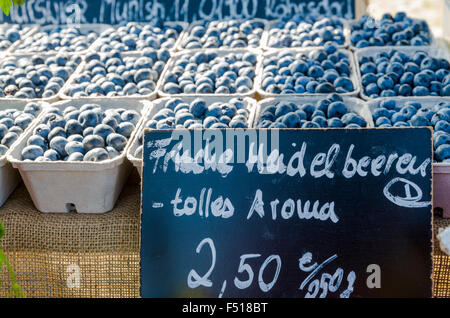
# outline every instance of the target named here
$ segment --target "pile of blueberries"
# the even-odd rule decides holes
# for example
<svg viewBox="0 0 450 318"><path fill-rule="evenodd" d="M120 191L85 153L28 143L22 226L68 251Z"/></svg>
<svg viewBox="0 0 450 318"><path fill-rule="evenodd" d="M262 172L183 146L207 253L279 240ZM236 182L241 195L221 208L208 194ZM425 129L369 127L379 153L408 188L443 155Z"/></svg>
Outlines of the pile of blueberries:
<svg viewBox="0 0 450 318"><path fill-rule="evenodd" d="M226 102L219 102L209 103L201 98L195 98L192 102L188 103L178 98L170 98L165 101L164 107L160 110L149 120L145 123L144 128L161 129L191 129L214 128L248 128L248 122L249 112L242 98L233 98ZM142 139L143 129L137 138L139 145L134 154L136 158L142 158Z"/></svg>
<svg viewBox="0 0 450 318"><path fill-rule="evenodd" d="M30 28L28 27L22 29L19 25L8 25L0 29L0 50L5 50L11 47L11 45L20 40L22 35L30 31Z"/></svg>
<svg viewBox="0 0 450 318"><path fill-rule="evenodd" d="M259 20L249 20L244 22L237 20L228 20L226 21L219 21L203 22L192 27L187 35L182 42L182 47L186 49L215 48L233 48L258 47L265 27L265 23Z"/></svg>
<svg viewBox="0 0 450 318"><path fill-rule="evenodd" d="M156 84L170 56L169 51L164 49L158 51L151 48L146 48L137 56L132 56L124 55L117 51L112 51L98 54L93 52L86 55L84 59L86 63L80 73L74 76L70 86L66 91L66 95L76 97L114 96L147 95L155 91Z"/></svg>
<svg viewBox="0 0 450 318"><path fill-rule="evenodd" d="M81 61L79 56L62 53L58 54L46 57L46 56L35 55L24 57L8 57L0 61L0 97L29 98L48 98L56 95L76 68Z"/></svg>
<svg viewBox="0 0 450 318"><path fill-rule="evenodd" d="M411 54L406 54L395 49L388 52L378 52L372 56L364 56L359 59L361 77L364 93L371 98L399 96L450 96L450 64L445 58L436 58L424 51L418 50Z"/></svg>
<svg viewBox="0 0 450 318"><path fill-rule="evenodd" d="M277 21L272 26L269 32L268 46L276 48L293 47L303 47L322 46L327 43L331 43L337 45L344 45L345 43L344 29L342 21L337 18L321 18L314 21L302 21L296 22L295 20L283 21Z"/></svg>
<svg viewBox="0 0 450 318"><path fill-rule="evenodd" d="M343 128L359 128L367 126L367 122L363 117L348 109L340 95L333 93L315 103L304 103L300 104L296 101L280 101L268 106L263 109L256 125L257 128Z"/></svg>
<svg viewBox="0 0 450 318"><path fill-rule="evenodd" d="M409 17L403 12L399 12L394 17L388 13L384 14L380 20L375 20L366 14L352 25L351 43L357 48L361 48L371 46L421 46L430 44L431 34L426 21L413 19Z"/></svg>
<svg viewBox="0 0 450 318"><path fill-rule="evenodd" d="M88 48L96 39L98 35L95 31L86 32L82 32L79 28L71 27L64 28L60 27L56 27L56 28L40 31L27 38L23 41L15 48L14 52L17 53L44 52L54 51L69 52L80 52L88 49Z"/></svg>
<svg viewBox="0 0 450 318"><path fill-rule="evenodd" d="M437 103L433 106L427 107L423 106L420 102L410 101L404 103L400 103L391 99L387 99L380 102L377 107L373 110L373 117L376 127L414 127L431 126L434 128L433 132L434 158L436 162L446 162L450 163L450 101L444 101Z"/></svg>
<svg viewBox="0 0 450 318"><path fill-rule="evenodd" d="M193 53L187 53L177 56L173 64L164 77L163 86L164 93L171 94L245 94L252 90L254 82L255 72L255 68L257 61L257 57L254 53L248 52L238 52L219 54L210 50Z"/></svg>
<svg viewBox="0 0 450 318"><path fill-rule="evenodd" d="M101 52L118 51L122 52L129 51L140 51L146 48L161 49L170 49L174 47L177 40L183 30L183 26L180 24L166 24L161 26L161 27L150 24L143 24L134 22L130 22L123 26L116 28L111 27L101 33L99 39L94 45L93 49Z"/></svg>
<svg viewBox="0 0 450 318"><path fill-rule="evenodd" d="M354 84L350 78L352 70L350 64L350 60L347 54L338 50L334 44L327 43L324 49L318 49L312 50L307 53L298 53L290 51L283 51L265 56L263 63L263 70L261 87L265 92L275 94L330 93L336 92L341 93L351 92L355 90Z"/></svg>
<svg viewBox="0 0 450 318"><path fill-rule="evenodd" d="M126 145L140 118L140 114L134 110L128 110L121 108L102 110L98 104L85 104L79 108L70 105L63 110L56 107L51 107L47 109L41 124L35 127L33 133L27 140L27 145L22 150L21 154L24 161L80 161L97 162L115 158L125 149Z"/></svg>
<svg viewBox="0 0 450 318"><path fill-rule="evenodd" d="M41 111L42 107L39 103L31 102L26 104L23 110L12 109L7 109L0 111L0 156L4 155L15 141L19 138L20 134L26 129Z"/></svg>

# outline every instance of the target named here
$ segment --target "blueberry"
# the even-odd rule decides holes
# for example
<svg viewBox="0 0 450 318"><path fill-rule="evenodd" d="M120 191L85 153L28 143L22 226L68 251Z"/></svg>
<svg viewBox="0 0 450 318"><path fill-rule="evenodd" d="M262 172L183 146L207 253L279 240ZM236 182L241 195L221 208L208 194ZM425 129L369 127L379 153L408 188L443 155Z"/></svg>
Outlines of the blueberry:
<svg viewBox="0 0 450 318"><path fill-rule="evenodd" d="M124 121L127 121L133 123L131 124L137 125L138 121L139 121L140 115L139 113L133 110L126 110L128 111L124 111L121 115L121 119Z"/></svg>
<svg viewBox="0 0 450 318"><path fill-rule="evenodd" d="M87 152L84 156L83 161L94 162L98 162L102 161L107 160L109 159L109 155L107 151L105 149L101 148L94 148Z"/></svg>
<svg viewBox="0 0 450 318"><path fill-rule="evenodd" d="M433 145L435 149L444 144L450 144L450 134L446 133L436 134L435 132L433 135Z"/></svg>
<svg viewBox="0 0 450 318"><path fill-rule="evenodd" d="M328 127L344 127L344 126L343 122L338 118L335 117L328 119L327 124Z"/></svg>
<svg viewBox="0 0 450 318"><path fill-rule="evenodd" d="M109 134L106 140L107 145L112 147L116 149L117 151L121 152L126 146L127 142L127 138L121 135L116 133L111 133L113 134Z"/></svg>
<svg viewBox="0 0 450 318"><path fill-rule="evenodd" d="M53 149L49 149L45 151L43 156L51 161L58 161L60 157L59 153Z"/></svg>
<svg viewBox="0 0 450 318"><path fill-rule="evenodd" d="M69 136L68 135L67 139L69 142L74 141L82 142L83 140L83 136L79 134L74 134Z"/></svg>
<svg viewBox="0 0 450 318"><path fill-rule="evenodd" d="M74 153L80 153L84 155L85 151L83 145L83 143L78 141L69 141L65 146L65 151L69 156Z"/></svg>
<svg viewBox="0 0 450 318"><path fill-rule="evenodd" d="M34 145L31 145L27 146L23 149L21 154L22 156L22 160L30 160L34 161L37 158L44 155L44 152L42 148L38 146Z"/></svg>
<svg viewBox="0 0 450 318"><path fill-rule="evenodd" d="M78 134L82 134L83 130L83 126L80 124L78 120L74 119L70 119L66 122L65 129L68 135Z"/></svg>
<svg viewBox="0 0 450 318"><path fill-rule="evenodd" d="M450 133L450 123L446 121L442 120L439 120L435 125L435 131L443 131L447 133Z"/></svg>
<svg viewBox="0 0 450 318"><path fill-rule="evenodd" d="M59 155L62 158L66 156L67 156L67 154L65 150L65 147L68 142L67 139L61 136L55 136L50 142L50 148L56 151Z"/></svg>
<svg viewBox="0 0 450 318"><path fill-rule="evenodd" d="M44 149L45 150L49 149L48 148L46 141L42 136L36 135L32 135L27 141L27 145L35 145L40 147Z"/></svg>
<svg viewBox="0 0 450 318"><path fill-rule="evenodd" d="M84 154L79 152L75 152L71 153L67 158L67 161L83 161L84 157Z"/></svg>
<svg viewBox="0 0 450 318"><path fill-rule="evenodd" d="M444 161L450 158L450 145L448 144L441 144L435 151L435 155L437 160L440 161Z"/></svg>
<svg viewBox="0 0 450 318"><path fill-rule="evenodd" d="M130 137L135 128L135 126L133 123L129 122L123 122L119 124L120 125L116 128L116 132L122 135L127 138L131 138Z"/></svg>
<svg viewBox="0 0 450 318"><path fill-rule="evenodd" d="M336 117L341 118L347 111L345 104L341 102L334 102L329 105L327 114L328 118Z"/></svg>
<svg viewBox="0 0 450 318"><path fill-rule="evenodd" d="M106 140L107 136L112 133L115 133L114 129L111 127L104 124L98 124L94 129L93 134L96 135L100 136L103 140Z"/></svg>
<svg viewBox="0 0 450 318"><path fill-rule="evenodd" d="M207 110L206 102L202 99L198 98L194 100L193 100L190 105L189 110L194 116L198 117L202 117L205 113Z"/></svg>
<svg viewBox="0 0 450 318"><path fill-rule="evenodd" d="M97 112L92 109L87 109L89 110L82 111L79 116L79 123L84 127L94 127L98 125L100 121L100 119Z"/></svg>

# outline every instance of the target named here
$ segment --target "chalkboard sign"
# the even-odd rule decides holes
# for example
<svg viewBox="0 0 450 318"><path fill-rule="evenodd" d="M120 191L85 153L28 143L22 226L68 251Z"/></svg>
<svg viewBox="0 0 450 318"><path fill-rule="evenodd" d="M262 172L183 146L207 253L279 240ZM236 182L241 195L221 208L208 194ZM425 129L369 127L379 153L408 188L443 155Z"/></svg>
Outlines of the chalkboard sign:
<svg viewBox="0 0 450 318"><path fill-rule="evenodd" d="M191 133L186 130L149 130L145 131L142 201L141 253L141 297L428 297L432 296L431 162L431 131L426 128L405 128L401 129L255 130L197 130Z"/></svg>
<svg viewBox="0 0 450 318"><path fill-rule="evenodd" d="M23 6L14 8L8 17L0 14L0 22L48 24L63 24L96 23L118 24L130 21L152 21L156 20L171 21L185 21L190 22L199 20L236 19L260 18L275 19L285 18L295 15L334 15L350 19L354 17L355 7L354 0L235 0L231 1L227 0L27 0Z"/></svg>

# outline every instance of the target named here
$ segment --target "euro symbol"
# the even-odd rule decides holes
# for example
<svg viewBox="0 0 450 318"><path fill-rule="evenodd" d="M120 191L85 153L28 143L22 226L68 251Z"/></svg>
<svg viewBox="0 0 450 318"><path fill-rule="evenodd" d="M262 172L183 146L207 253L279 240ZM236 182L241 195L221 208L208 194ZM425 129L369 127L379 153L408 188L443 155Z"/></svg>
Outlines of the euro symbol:
<svg viewBox="0 0 450 318"><path fill-rule="evenodd" d="M383 192L387 199L399 206L410 208L418 208L430 206L430 202L426 201L420 201L423 195L422 191L417 184L408 180L403 178L397 177L390 181L384 188ZM391 186L398 182L404 183L405 195L404 197L393 195L390 191ZM411 192L411 188L416 192L416 196L412 196Z"/></svg>

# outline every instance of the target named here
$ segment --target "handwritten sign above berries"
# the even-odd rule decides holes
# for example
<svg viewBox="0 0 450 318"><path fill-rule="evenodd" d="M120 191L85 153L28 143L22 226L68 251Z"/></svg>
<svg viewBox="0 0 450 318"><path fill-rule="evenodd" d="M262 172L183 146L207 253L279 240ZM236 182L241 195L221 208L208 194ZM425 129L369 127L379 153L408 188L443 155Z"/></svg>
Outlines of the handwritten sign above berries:
<svg viewBox="0 0 450 318"><path fill-rule="evenodd" d="M48 24L108 23L112 25L130 21L146 22L151 21L185 21L189 22L199 20L216 20L260 18L275 19L286 18L297 15L333 15L350 19L354 18L355 7L354 0L268 0L264 1L252 0L239 0L235 1L217 0L92 0L77 0L73 1L63 0L27 0L25 5L12 9L9 16L0 15L0 22Z"/></svg>
<svg viewBox="0 0 450 318"><path fill-rule="evenodd" d="M144 137L141 247L141 296L149 297L431 297L431 185L432 131L426 128L400 128L396 129L270 129L145 130Z"/></svg>

